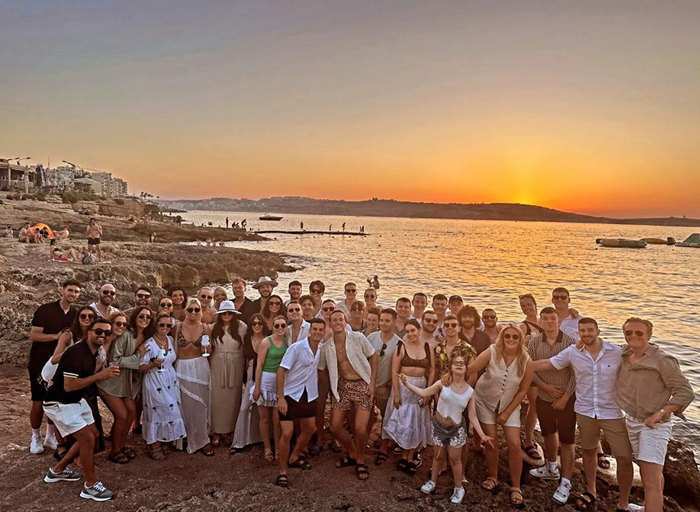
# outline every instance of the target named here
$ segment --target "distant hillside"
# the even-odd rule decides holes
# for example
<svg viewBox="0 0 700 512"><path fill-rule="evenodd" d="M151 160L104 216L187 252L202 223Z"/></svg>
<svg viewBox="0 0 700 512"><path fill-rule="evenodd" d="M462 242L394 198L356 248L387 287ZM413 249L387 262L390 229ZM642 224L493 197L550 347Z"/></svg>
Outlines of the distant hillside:
<svg viewBox="0 0 700 512"><path fill-rule="evenodd" d="M467 204L451 203L447 204L408 202L373 198L365 201L353 201L318 199L299 197L274 197L257 200L222 198L214 198L198 200L159 200L171 209L187 210L246 211L266 213L283 213L364 216L490 220L507 220L561 222L630 224L638 224L694 227L700 225L700 219L674 218L619 219L584 215L560 211L539 206L509 203Z"/></svg>

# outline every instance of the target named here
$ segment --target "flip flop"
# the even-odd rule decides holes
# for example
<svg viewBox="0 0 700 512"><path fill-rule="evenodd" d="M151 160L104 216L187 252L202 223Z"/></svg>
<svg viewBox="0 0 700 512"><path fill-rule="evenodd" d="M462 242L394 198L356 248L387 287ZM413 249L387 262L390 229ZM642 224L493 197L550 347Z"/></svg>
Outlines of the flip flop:
<svg viewBox="0 0 700 512"><path fill-rule="evenodd" d="M381 465L388 460L388 455L382 452L381 452L377 454L374 464L377 466Z"/></svg>
<svg viewBox="0 0 700 512"><path fill-rule="evenodd" d="M312 466L311 465L311 464L302 457L299 457L298 459L293 462L288 462L288 467L293 468L299 468L303 470L310 470Z"/></svg>
<svg viewBox="0 0 700 512"><path fill-rule="evenodd" d="M336 462L335 467L338 468L342 468L356 465L357 464L355 460L350 457L341 457L341 459L340 460Z"/></svg>
<svg viewBox="0 0 700 512"><path fill-rule="evenodd" d="M366 464L357 464L355 471L356 471L357 478L362 481L364 481L368 479L369 478L369 474L368 467Z"/></svg>
<svg viewBox="0 0 700 512"><path fill-rule="evenodd" d="M588 511L593 509L596 499L590 492L586 491L581 494L575 498L574 504L576 509L580 511Z"/></svg>
<svg viewBox="0 0 700 512"><path fill-rule="evenodd" d="M287 475L285 474L279 474L276 479L275 484L276 485L283 488L287 488L289 485L289 480Z"/></svg>
<svg viewBox="0 0 700 512"><path fill-rule="evenodd" d="M604 469L608 469L612 466L606 454L601 452L597 454L597 464L599 468Z"/></svg>

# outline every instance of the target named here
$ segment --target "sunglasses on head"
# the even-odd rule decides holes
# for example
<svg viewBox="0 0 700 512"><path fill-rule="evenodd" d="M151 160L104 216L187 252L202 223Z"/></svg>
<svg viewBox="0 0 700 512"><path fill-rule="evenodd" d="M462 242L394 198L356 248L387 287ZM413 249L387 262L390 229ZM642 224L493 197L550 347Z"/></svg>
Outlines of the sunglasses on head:
<svg viewBox="0 0 700 512"><path fill-rule="evenodd" d="M137 296L136 297L140 299L147 299L151 297L151 295L149 294L143 293L139 293L135 295Z"/></svg>
<svg viewBox="0 0 700 512"><path fill-rule="evenodd" d="M108 295L115 296L117 292L108 290L103 290L102 293L104 295Z"/></svg>
<svg viewBox="0 0 700 512"><path fill-rule="evenodd" d="M518 340L520 339L520 335L518 334L513 334L505 333L503 337L506 340L511 340L509 339Z"/></svg>
<svg viewBox="0 0 700 512"><path fill-rule="evenodd" d="M171 327L171 323L158 323L158 327L161 328L166 327L170 328Z"/></svg>
<svg viewBox="0 0 700 512"><path fill-rule="evenodd" d="M151 315L147 314L139 314L137 318L140 319L146 319L150 320L152 317Z"/></svg>
<svg viewBox="0 0 700 512"><path fill-rule="evenodd" d="M625 330L624 332L625 336L632 336L633 334L639 337L641 337L645 335L645 334L643 331L639 330Z"/></svg>
<svg viewBox="0 0 700 512"><path fill-rule="evenodd" d="M189 313L198 313L202 310L199 308L188 308L185 310Z"/></svg>
<svg viewBox="0 0 700 512"><path fill-rule="evenodd" d="M106 335L105 336L111 335L112 332L111 329L107 330L100 328L96 328L91 330L98 336Z"/></svg>
<svg viewBox="0 0 700 512"><path fill-rule="evenodd" d="M114 326L117 327L126 327L128 325L127 322L119 321L115 322L114 321Z"/></svg>
<svg viewBox="0 0 700 512"><path fill-rule="evenodd" d="M79 317L82 320L91 320L95 318L95 315L91 314L80 314Z"/></svg>
<svg viewBox="0 0 700 512"><path fill-rule="evenodd" d="M276 329L284 329L288 326L286 324L282 323L277 323L272 326Z"/></svg>

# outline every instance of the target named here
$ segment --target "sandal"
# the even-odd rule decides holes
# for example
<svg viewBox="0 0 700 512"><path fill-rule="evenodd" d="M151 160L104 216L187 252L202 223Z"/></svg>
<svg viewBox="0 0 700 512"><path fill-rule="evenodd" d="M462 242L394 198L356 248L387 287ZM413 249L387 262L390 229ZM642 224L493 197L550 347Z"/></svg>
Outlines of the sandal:
<svg viewBox="0 0 700 512"><path fill-rule="evenodd" d="M342 447L338 445L335 441L330 441L328 444L328 448L334 453L339 453L342 451Z"/></svg>
<svg viewBox="0 0 700 512"><path fill-rule="evenodd" d="M601 452L597 454L597 464L599 468L604 469L608 469L612 466L606 454Z"/></svg>
<svg viewBox="0 0 700 512"><path fill-rule="evenodd" d="M273 454L271 450L265 450L264 454L264 458L265 462L270 463L272 463L274 459Z"/></svg>
<svg viewBox="0 0 700 512"><path fill-rule="evenodd" d="M590 492L586 491L581 494L575 498L574 504L576 509L580 511L588 511L593 509L595 505L596 499Z"/></svg>
<svg viewBox="0 0 700 512"><path fill-rule="evenodd" d="M130 447L126 446L122 448L122 452L127 458L131 460L135 458L136 458L136 452Z"/></svg>
<svg viewBox="0 0 700 512"><path fill-rule="evenodd" d="M206 456L213 456L215 455L214 450L211 444L207 444L202 448L201 449L202 454Z"/></svg>
<svg viewBox="0 0 700 512"><path fill-rule="evenodd" d="M287 475L285 474L279 474L276 479L275 484L276 485L283 488L287 488L289 485L289 480Z"/></svg>
<svg viewBox="0 0 700 512"><path fill-rule="evenodd" d="M336 462L335 467L338 468L342 468L351 466L356 465L356 461L352 458L348 456L349 457L341 457L341 459L340 460Z"/></svg>
<svg viewBox="0 0 700 512"><path fill-rule="evenodd" d="M308 451L310 456L318 456L321 452L323 450L323 446L313 444L308 447Z"/></svg>
<svg viewBox="0 0 700 512"><path fill-rule="evenodd" d="M149 453L150 457L154 460L163 460L167 457L165 455L160 448L161 447L156 448L153 444L149 445L148 444L149 449Z"/></svg>
<svg viewBox="0 0 700 512"><path fill-rule="evenodd" d="M510 494L510 502L513 507L520 509L524 508L524 504L525 504L522 492L520 488L511 487Z"/></svg>
<svg viewBox="0 0 700 512"><path fill-rule="evenodd" d="M294 461L295 462L290 462L288 463L288 467L293 468L299 468L303 470L310 470L312 467L310 463L302 457L301 456Z"/></svg>
<svg viewBox="0 0 700 512"><path fill-rule="evenodd" d="M379 467L381 465L388 460L388 456L385 452L381 452L377 454L374 464Z"/></svg>
<svg viewBox="0 0 700 512"><path fill-rule="evenodd" d="M497 479L493 477L487 477L487 479L482 482L481 485L482 489L483 489L492 493L492 494L496 494L497 491L499 486L499 483Z"/></svg>
<svg viewBox="0 0 700 512"><path fill-rule="evenodd" d="M237 448L232 446L229 450L229 454L232 455L238 454L240 451L241 450Z"/></svg>
<svg viewBox="0 0 700 512"><path fill-rule="evenodd" d="M118 453L117 455L109 454L108 456L108 460L113 463L118 464L127 464L129 461L128 457L123 453Z"/></svg>
<svg viewBox="0 0 700 512"><path fill-rule="evenodd" d="M368 466L365 464L357 464L356 469L356 474L358 479L362 481L366 481L369 477Z"/></svg>
<svg viewBox="0 0 700 512"><path fill-rule="evenodd" d="M408 462L406 466L405 472L410 476L414 476L418 470L419 466L416 462Z"/></svg>
<svg viewBox="0 0 700 512"><path fill-rule="evenodd" d="M217 434L215 435L214 435L212 440L210 444L213 447L219 447L221 444L221 436Z"/></svg>
<svg viewBox="0 0 700 512"><path fill-rule="evenodd" d="M406 471L408 467L408 460L404 458L400 458L398 462L397 463L397 469L399 469L401 471Z"/></svg>
<svg viewBox="0 0 700 512"><path fill-rule="evenodd" d="M542 457L537 448L539 448L538 447L537 443L533 442L532 444L524 447L523 450L527 456L534 460L539 461L543 458Z"/></svg>

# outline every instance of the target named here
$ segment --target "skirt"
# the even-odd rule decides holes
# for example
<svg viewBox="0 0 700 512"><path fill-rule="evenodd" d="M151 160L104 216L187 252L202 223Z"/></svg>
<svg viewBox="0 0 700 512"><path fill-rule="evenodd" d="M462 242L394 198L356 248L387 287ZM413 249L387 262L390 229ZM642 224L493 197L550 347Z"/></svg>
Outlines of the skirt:
<svg viewBox="0 0 700 512"><path fill-rule="evenodd" d="M259 443L262 439L259 428L259 416L257 408L252 400L252 391L254 388L254 382L252 379L247 382L242 397L240 409L234 432L233 440L231 448L241 449L249 445Z"/></svg>
<svg viewBox="0 0 700 512"><path fill-rule="evenodd" d="M198 357L190 359L178 359L176 363L176 371L180 387L181 405L182 414L185 425L187 440L187 453L194 453L209 443L210 415L210 381L209 364L206 358Z"/></svg>
<svg viewBox="0 0 700 512"><path fill-rule="evenodd" d="M430 441L432 432L429 409L426 405L422 408L419 404L420 397L411 391L400 382L401 405L397 410L394 406L394 400L393 389L387 404L383 428L382 437L393 439L403 450L409 450L427 446ZM426 388L426 377L408 377L408 382L420 388Z"/></svg>

